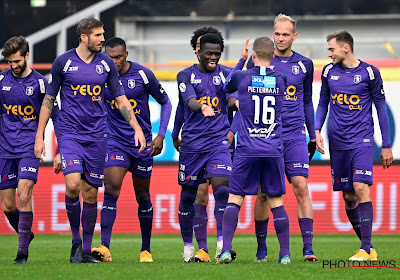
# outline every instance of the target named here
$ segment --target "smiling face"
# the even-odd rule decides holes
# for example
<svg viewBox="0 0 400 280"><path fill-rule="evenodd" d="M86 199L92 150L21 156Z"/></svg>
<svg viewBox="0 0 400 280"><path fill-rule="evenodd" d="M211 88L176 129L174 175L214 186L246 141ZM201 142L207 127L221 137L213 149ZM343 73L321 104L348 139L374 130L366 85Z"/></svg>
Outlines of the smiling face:
<svg viewBox="0 0 400 280"><path fill-rule="evenodd" d="M203 44L203 48L198 50L199 63L198 65L200 70L204 71L205 72L210 72L214 71L221 57L221 46L218 44L208 43Z"/></svg>
<svg viewBox="0 0 400 280"><path fill-rule="evenodd" d="M29 58L29 54L28 52L26 56L22 56L20 51L15 52L17 53L12 54L8 57L7 58L8 63L13 72L14 75L18 77L22 75L26 69L27 65L27 61Z"/></svg>
<svg viewBox="0 0 400 280"><path fill-rule="evenodd" d="M127 60L128 53L122 45L117 45L113 47L106 46L105 51L106 54L112 58L117 68L118 72L122 73L126 71L129 66L128 64L127 66Z"/></svg>
<svg viewBox="0 0 400 280"><path fill-rule="evenodd" d="M291 47L293 43L297 38L297 34L294 30L294 28L293 23L287 20L282 20L277 22L274 26L274 30L273 35L275 46L278 55L281 54L285 54L290 51L291 51Z"/></svg>
<svg viewBox="0 0 400 280"><path fill-rule="evenodd" d="M342 43L338 43L336 39L337 38L334 38L328 41L328 55L332 60L334 64L342 64L346 57L346 55L349 51L350 47L348 44Z"/></svg>

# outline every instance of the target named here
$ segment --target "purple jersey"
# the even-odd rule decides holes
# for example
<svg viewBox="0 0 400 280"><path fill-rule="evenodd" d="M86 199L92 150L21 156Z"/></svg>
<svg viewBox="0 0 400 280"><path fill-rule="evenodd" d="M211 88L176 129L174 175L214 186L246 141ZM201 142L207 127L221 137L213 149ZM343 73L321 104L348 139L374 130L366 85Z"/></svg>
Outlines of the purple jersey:
<svg viewBox="0 0 400 280"><path fill-rule="evenodd" d="M60 139L76 139L92 141L98 141L104 139L106 132L106 116L107 112L104 99L105 85L107 83L109 89L114 97L124 95L123 87L120 83L117 69L112 59L107 55L103 53L96 53L90 63L85 63L77 54L75 49L73 49L57 57L53 64L47 90L48 95L57 96L59 89L61 93L61 104L59 130L60 130Z"/></svg>
<svg viewBox="0 0 400 280"><path fill-rule="evenodd" d="M178 73L177 79L179 92L185 105L184 114L184 125L182 131L181 151L186 152L207 152L219 146L224 140L228 144L227 133L229 132L228 111L227 107L226 96L223 90L223 86L226 78L232 69L222 65L217 65L215 71L211 72L201 72L196 64ZM214 109L215 116L211 118L204 117L202 113L194 113L187 106L187 102L192 97L196 98L197 102L208 105Z"/></svg>
<svg viewBox="0 0 400 280"><path fill-rule="evenodd" d="M372 114L372 102L374 102L377 109L380 126L382 131L383 147L390 147L389 131L384 91L382 79L379 70L375 67L360 60L360 64L354 68L346 68L339 64L335 65L331 63L325 66L322 73L322 81L320 99L317 111L316 126L316 130L321 130L325 119L329 104L330 110L329 114L328 127L329 148L332 150L342 150L353 149L362 146L372 146L374 129Z"/></svg>
<svg viewBox="0 0 400 280"><path fill-rule="evenodd" d="M126 95L131 104L136 117L139 124L142 129L147 142L152 142L152 129L150 116L149 99L150 94L161 106L166 107L165 114L162 109L159 133L158 134L164 138L168 123L171 110L170 102L167 94L151 70L135 62L130 62L129 68L125 73L121 74L121 81ZM121 115L114 97L107 87L105 93L107 112L107 124L108 138L113 139L124 144L133 142L135 132Z"/></svg>
<svg viewBox="0 0 400 280"><path fill-rule="evenodd" d="M34 157L34 149L35 137L38 125L40 108L46 91L47 82L46 78L34 70L26 77L22 78L15 77L10 69L0 74L0 103L1 107L0 114L0 157L12 159L15 158L22 158L28 156Z"/></svg>
<svg viewBox="0 0 400 280"><path fill-rule="evenodd" d="M297 138L299 134L305 134L304 125L306 123L308 132L311 139L315 139L314 118L314 112L312 100L312 88L314 68L313 63L310 59L303 56L293 51L293 55L289 57L282 57L276 56L272 59L270 68L276 71L283 73L287 78L287 89L283 100L282 121L282 130L284 139L290 139Z"/></svg>
<svg viewBox="0 0 400 280"><path fill-rule="evenodd" d="M241 116L239 124L237 147L235 157L283 157L282 133L281 116L283 98L286 90L286 77L280 73L264 67L256 66L249 70L235 72L225 86L226 92L233 92L237 90Z"/></svg>

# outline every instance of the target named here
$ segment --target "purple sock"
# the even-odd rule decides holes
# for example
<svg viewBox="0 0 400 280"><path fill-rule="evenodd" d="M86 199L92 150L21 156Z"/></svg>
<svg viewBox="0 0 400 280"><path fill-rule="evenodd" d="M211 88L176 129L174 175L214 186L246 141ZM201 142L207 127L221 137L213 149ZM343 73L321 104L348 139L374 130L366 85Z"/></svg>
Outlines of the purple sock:
<svg viewBox="0 0 400 280"><path fill-rule="evenodd" d="M113 225L115 221L116 217L117 204L118 196L114 196L109 194L104 194L104 199L103 206L101 212L101 239L102 245L107 246L105 247L110 248L110 244Z"/></svg>
<svg viewBox="0 0 400 280"><path fill-rule="evenodd" d="M195 212L194 207L194 202L196 197L196 193L192 193L184 191L181 191L181 195L178 213L180 226L181 230L181 235L185 246L191 246L193 242L193 221Z"/></svg>
<svg viewBox="0 0 400 280"><path fill-rule="evenodd" d="M227 186L219 186L213 193L215 201L214 215L216 220L217 228L217 237L223 236L222 235L222 229L223 219L225 208L226 207L229 195L229 190Z"/></svg>
<svg viewBox="0 0 400 280"><path fill-rule="evenodd" d="M83 202L82 218L83 239L83 243L82 254L90 254L91 252L92 243L93 235L97 217L97 202L92 204Z"/></svg>
<svg viewBox="0 0 400 280"><path fill-rule="evenodd" d="M236 204L232 203L227 203L225 210L225 212L223 218L223 245L222 252L226 251L227 250L232 250L232 242L235 231L237 226L239 213L240 211L240 206Z"/></svg>
<svg viewBox="0 0 400 280"><path fill-rule="evenodd" d="M267 250L266 240L268 227L269 218L268 218L264 220L255 220L255 232L258 246L257 251L262 250Z"/></svg>
<svg viewBox="0 0 400 280"><path fill-rule="evenodd" d="M138 216L140 223L142 239L142 244L141 251L146 251L151 252L150 245L152 231L153 213L153 207L150 198L148 200L144 201L138 201Z"/></svg>
<svg viewBox="0 0 400 280"><path fill-rule="evenodd" d="M82 240L80 234L80 229L81 211L81 207L79 197L71 198L66 195L65 194L65 198L66 210L70 225L72 234L72 244L81 244Z"/></svg>
<svg viewBox="0 0 400 280"><path fill-rule="evenodd" d="M312 246L313 240L313 219L307 218L300 218L298 220L303 240L303 255L312 255L314 254Z"/></svg>
<svg viewBox="0 0 400 280"><path fill-rule="evenodd" d="M283 205L278 207L274 208L271 209L273 215L274 221L274 225L278 240L280 244L280 250L279 257L283 257L286 255L290 256L289 243L289 237L290 239L289 230L289 221L287 213Z"/></svg>
<svg viewBox="0 0 400 280"><path fill-rule="evenodd" d="M196 204L194 204L195 214L193 222L193 227L195 235L199 248L200 249L202 249L208 253L207 240L207 225L208 219L206 205Z"/></svg>
<svg viewBox="0 0 400 280"><path fill-rule="evenodd" d="M358 205L353 209L345 209L346 211L347 216L349 220L352 225L353 229L357 235L360 240L361 240L360 225L358 210L359 211ZM371 248L374 248L372 242L371 244Z"/></svg>
<svg viewBox="0 0 400 280"><path fill-rule="evenodd" d="M373 216L373 206L371 201L369 202L365 202L358 205L359 210L358 213L360 222L361 244L361 249L365 250L368 254L370 253L371 243L372 228Z"/></svg>
<svg viewBox="0 0 400 280"><path fill-rule="evenodd" d="M10 224L17 233L18 233L18 227L20 212L18 208L17 207L16 211L12 212L4 212Z"/></svg>
<svg viewBox="0 0 400 280"><path fill-rule="evenodd" d="M18 227L20 229L18 230L19 242L19 247L18 252L21 253L28 254L28 250L30 241L30 238L33 220L33 213L32 211L26 212L22 212L21 210L20 215Z"/></svg>

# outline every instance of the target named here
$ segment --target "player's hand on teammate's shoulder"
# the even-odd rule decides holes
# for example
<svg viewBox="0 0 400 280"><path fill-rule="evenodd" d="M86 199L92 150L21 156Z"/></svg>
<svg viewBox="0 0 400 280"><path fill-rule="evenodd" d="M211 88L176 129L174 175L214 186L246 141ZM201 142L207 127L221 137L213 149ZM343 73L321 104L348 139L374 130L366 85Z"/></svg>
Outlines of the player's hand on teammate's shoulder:
<svg viewBox="0 0 400 280"><path fill-rule="evenodd" d="M390 167L394 160L391 148L382 148L381 151L381 158L384 170L385 169Z"/></svg>
<svg viewBox="0 0 400 280"><path fill-rule="evenodd" d="M152 150L150 156L155 156L159 155L162 151L163 147L163 142L164 138L162 136L158 135L157 136L152 142L151 145L148 150Z"/></svg>
<svg viewBox="0 0 400 280"><path fill-rule="evenodd" d="M214 117L215 115L215 114L214 110L210 106L203 104L201 110L201 111L205 117Z"/></svg>
<svg viewBox="0 0 400 280"><path fill-rule="evenodd" d="M173 139L173 144L175 148L178 152L180 151L181 139L177 138L179 139Z"/></svg>
<svg viewBox="0 0 400 280"><path fill-rule="evenodd" d="M321 154L325 154L324 147L323 138L320 134L319 130L316 130L316 148Z"/></svg>
<svg viewBox="0 0 400 280"><path fill-rule="evenodd" d="M313 157L316 151L316 139L313 139L308 142L308 151L309 159L310 161Z"/></svg>
<svg viewBox="0 0 400 280"><path fill-rule="evenodd" d="M57 153L53 161L53 165L54 171L55 174L59 174L61 170L61 157L59 153Z"/></svg>

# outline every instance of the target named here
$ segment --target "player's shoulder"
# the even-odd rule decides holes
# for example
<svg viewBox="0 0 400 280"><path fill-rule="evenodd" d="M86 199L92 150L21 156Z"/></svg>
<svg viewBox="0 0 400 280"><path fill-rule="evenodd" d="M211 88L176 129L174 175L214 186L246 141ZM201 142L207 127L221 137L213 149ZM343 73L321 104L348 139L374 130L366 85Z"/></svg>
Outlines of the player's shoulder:
<svg viewBox="0 0 400 280"><path fill-rule="evenodd" d="M7 79L7 78L11 72L12 71L11 69L7 69L7 70L0 72L0 82L6 79Z"/></svg>
<svg viewBox="0 0 400 280"><path fill-rule="evenodd" d="M333 64L333 62L332 62L328 64L323 67L322 72L322 76L326 78L327 77L328 77L329 72L333 69L338 68L338 65Z"/></svg>
<svg viewBox="0 0 400 280"><path fill-rule="evenodd" d="M375 66L366 62L362 61L360 61L359 69L360 67L362 70L367 72L371 80L376 79L374 78L378 75L380 75L380 73L379 69Z"/></svg>
<svg viewBox="0 0 400 280"><path fill-rule="evenodd" d="M219 72L227 73L231 73L230 72L232 69L233 68L220 64L218 64L218 68Z"/></svg>
<svg viewBox="0 0 400 280"><path fill-rule="evenodd" d="M59 63L65 63L72 58L76 56L76 52L75 49L72 49L56 57L54 63L58 62Z"/></svg>
<svg viewBox="0 0 400 280"><path fill-rule="evenodd" d="M294 55L296 59L296 60L301 61L301 62L310 64L310 63L312 64L313 63L311 59L297 52L293 51Z"/></svg>
<svg viewBox="0 0 400 280"><path fill-rule="evenodd" d="M184 69L179 72L178 71L177 77L181 77L190 76L195 70L196 72L195 67L197 67L196 64L193 65Z"/></svg>
<svg viewBox="0 0 400 280"><path fill-rule="evenodd" d="M44 76L36 70L34 69L32 69L32 77L37 80L40 79L48 81L47 80L45 76Z"/></svg>
<svg viewBox="0 0 400 280"><path fill-rule="evenodd" d="M129 69L128 71L132 73L138 73L146 84L149 80L153 80L156 79L155 75L152 70L136 62L129 61L130 65Z"/></svg>

